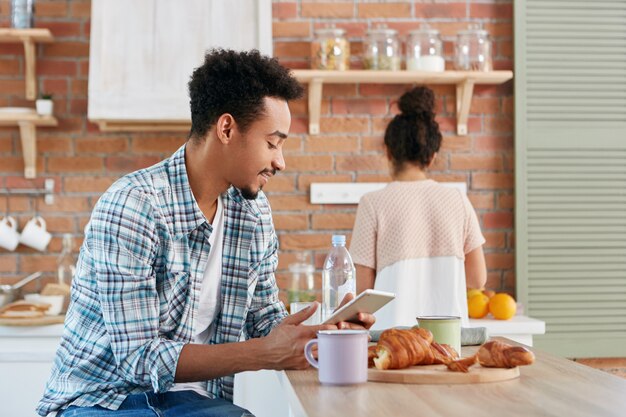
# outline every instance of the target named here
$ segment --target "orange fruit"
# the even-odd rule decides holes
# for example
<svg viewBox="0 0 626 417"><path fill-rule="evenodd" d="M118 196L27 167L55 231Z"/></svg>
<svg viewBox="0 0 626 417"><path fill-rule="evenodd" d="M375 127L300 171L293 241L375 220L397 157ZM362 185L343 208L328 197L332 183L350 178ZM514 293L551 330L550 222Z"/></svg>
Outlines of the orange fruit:
<svg viewBox="0 0 626 417"><path fill-rule="evenodd" d="M468 299L468 311L469 317L477 319L485 317L489 311L489 299L485 294L480 293L472 296Z"/></svg>
<svg viewBox="0 0 626 417"><path fill-rule="evenodd" d="M468 289L467 290L467 298L468 300L473 296L477 294L481 294L482 292L480 289L470 288Z"/></svg>
<svg viewBox="0 0 626 417"><path fill-rule="evenodd" d="M507 320L511 318L515 315L516 311L516 304L515 299L508 294L504 293L499 293L490 298L488 307L489 311L496 319L503 320Z"/></svg>

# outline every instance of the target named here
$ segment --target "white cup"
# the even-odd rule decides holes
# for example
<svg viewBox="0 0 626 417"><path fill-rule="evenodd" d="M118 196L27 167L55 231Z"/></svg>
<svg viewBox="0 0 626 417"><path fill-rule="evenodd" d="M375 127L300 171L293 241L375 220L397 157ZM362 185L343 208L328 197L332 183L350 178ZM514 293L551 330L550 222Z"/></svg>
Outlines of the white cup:
<svg viewBox="0 0 626 417"><path fill-rule="evenodd" d="M51 234L47 232L45 220L41 216L36 216L29 220L22 231L19 241L25 245L41 251L45 250L51 239Z"/></svg>
<svg viewBox="0 0 626 417"><path fill-rule="evenodd" d="M64 304L65 296L61 295L52 295L30 294L26 294L24 297L25 300L29 302L49 304L50 306L46 312L45 310L45 314L51 316L55 316L60 314L62 310Z"/></svg>
<svg viewBox="0 0 626 417"><path fill-rule="evenodd" d="M4 248L10 251L15 250L19 243L20 235L17 229L17 222L14 218L10 216L5 216L0 222L0 247Z"/></svg>

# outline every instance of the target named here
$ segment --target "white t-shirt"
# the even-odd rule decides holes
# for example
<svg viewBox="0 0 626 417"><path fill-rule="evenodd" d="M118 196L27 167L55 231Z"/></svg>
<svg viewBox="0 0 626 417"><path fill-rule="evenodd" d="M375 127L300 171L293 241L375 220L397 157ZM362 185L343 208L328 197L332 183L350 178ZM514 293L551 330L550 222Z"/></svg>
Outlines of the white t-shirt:
<svg viewBox="0 0 626 417"><path fill-rule="evenodd" d="M204 273L199 302L195 316L193 344L204 344L208 342L214 330L213 322L217 312L221 305L220 299L222 264L223 236L224 225L223 204L220 197L217 201L217 210L212 225L213 230L209 238L210 248L211 246L206 268ZM178 383L173 385L170 391L192 390L202 395L209 396L206 387L206 382L201 382Z"/></svg>

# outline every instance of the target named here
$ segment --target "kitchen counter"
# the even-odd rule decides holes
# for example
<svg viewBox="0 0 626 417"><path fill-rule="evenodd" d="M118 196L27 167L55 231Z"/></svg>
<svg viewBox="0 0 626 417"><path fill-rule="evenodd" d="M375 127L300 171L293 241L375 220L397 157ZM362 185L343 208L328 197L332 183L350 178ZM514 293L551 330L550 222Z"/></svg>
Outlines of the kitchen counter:
<svg viewBox="0 0 626 417"><path fill-rule="evenodd" d="M497 320L492 318L474 319L469 319L469 327L486 327L488 332L489 337L494 337L501 336L522 344L529 346L533 346L533 335L540 335L545 334L545 322L540 320L521 315L517 315L508 320Z"/></svg>
<svg viewBox="0 0 626 417"><path fill-rule="evenodd" d="M279 372L279 379L290 405L291 415L295 417L340 416L392 416L396 417L423 415L435 417L447 417L464 415L475 416L485 415L515 417L541 416L568 417L587 416L622 417L626 408L626 380L565 359L532 349L536 356L536 361L533 365L520 367L521 377L509 381L456 385L430 385L379 383L370 382L354 386L323 386L319 384L316 370ZM463 357L474 353L478 347L463 347Z"/></svg>

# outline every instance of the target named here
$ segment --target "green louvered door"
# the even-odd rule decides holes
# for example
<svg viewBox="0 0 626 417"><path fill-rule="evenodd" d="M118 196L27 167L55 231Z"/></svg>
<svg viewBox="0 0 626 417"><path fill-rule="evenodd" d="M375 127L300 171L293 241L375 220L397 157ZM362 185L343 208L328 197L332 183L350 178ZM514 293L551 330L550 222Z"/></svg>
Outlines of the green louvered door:
<svg viewBox="0 0 626 417"><path fill-rule="evenodd" d="M546 321L546 335L534 338L536 347L567 357L626 356L626 0L600 1L578 0L515 0L516 190L517 281L518 296L525 306L527 315Z"/></svg>

